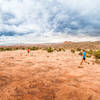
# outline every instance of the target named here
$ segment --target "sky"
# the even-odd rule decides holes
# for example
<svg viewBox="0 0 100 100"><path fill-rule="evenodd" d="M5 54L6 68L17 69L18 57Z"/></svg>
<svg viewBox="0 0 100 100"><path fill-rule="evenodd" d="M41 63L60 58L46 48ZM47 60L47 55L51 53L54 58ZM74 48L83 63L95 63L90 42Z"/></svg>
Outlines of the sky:
<svg viewBox="0 0 100 100"><path fill-rule="evenodd" d="M100 39L100 0L0 0L0 45L17 44L25 44L44 43L57 43L67 41L73 41L77 42L78 41L99 41Z"/></svg>

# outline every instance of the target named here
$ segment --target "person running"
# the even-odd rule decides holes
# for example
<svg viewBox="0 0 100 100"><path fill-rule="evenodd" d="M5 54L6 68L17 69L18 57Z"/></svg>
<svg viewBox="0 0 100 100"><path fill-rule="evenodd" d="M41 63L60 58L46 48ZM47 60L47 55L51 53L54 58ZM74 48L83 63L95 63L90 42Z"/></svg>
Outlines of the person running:
<svg viewBox="0 0 100 100"><path fill-rule="evenodd" d="M83 50L82 55L82 60L80 64L81 66L83 62L90 64L86 61L86 57L87 55L85 50Z"/></svg>
<svg viewBox="0 0 100 100"><path fill-rule="evenodd" d="M27 50L27 54L29 55L30 51L29 47Z"/></svg>

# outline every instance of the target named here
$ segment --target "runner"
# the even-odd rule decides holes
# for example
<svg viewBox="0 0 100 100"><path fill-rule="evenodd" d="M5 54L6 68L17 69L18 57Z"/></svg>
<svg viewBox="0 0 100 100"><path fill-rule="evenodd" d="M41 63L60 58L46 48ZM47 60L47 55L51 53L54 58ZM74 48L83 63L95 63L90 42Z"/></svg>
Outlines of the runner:
<svg viewBox="0 0 100 100"><path fill-rule="evenodd" d="M30 51L29 47L27 50L27 55L29 55Z"/></svg>
<svg viewBox="0 0 100 100"><path fill-rule="evenodd" d="M87 55L85 50L83 50L82 56L82 60L80 64L81 66L83 62L90 64L86 61L86 57Z"/></svg>

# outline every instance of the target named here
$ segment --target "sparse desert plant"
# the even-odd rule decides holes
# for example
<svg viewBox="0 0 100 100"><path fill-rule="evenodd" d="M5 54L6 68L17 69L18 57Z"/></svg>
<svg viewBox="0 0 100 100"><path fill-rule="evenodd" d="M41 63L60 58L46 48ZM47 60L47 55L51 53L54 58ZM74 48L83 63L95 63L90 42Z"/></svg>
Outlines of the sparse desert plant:
<svg viewBox="0 0 100 100"><path fill-rule="evenodd" d="M25 48L22 48L20 49L25 50Z"/></svg>
<svg viewBox="0 0 100 100"><path fill-rule="evenodd" d="M65 52L66 51L63 47L62 50L63 51Z"/></svg>
<svg viewBox="0 0 100 100"><path fill-rule="evenodd" d="M99 50L95 52L94 55L96 59L100 59L100 50Z"/></svg>
<svg viewBox="0 0 100 100"><path fill-rule="evenodd" d="M92 50L90 50L85 52L89 53L87 54L93 55L94 53L94 51Z"/></svg>
<svg viewBox="0 0 100 100"><path fill-rule="evenodd" d="M64 51L65 53L65 49L64 48L60 48L56 50L58 51L56 52Z"/></svg>
<svg viewBox="0 0 100 100"><path fill-rule="evenodd" d="M70 52L75 53L75 50L73 49L70 50L72 51Z"/></svg>
<svg viewBox="0 0 100 100"><path fill-rule="evenodd" d="M49 53L54 51L53 48L49 47L48 46L47 50Z"/></svg>
<svg viewBox="0 0 100 100"><path fill-rule="evenodd" d="M6 48L0 48L0 51L6 51Z"/></svg>
<svg viewBox="0 0 100 100"><path fill-rule="evenodd" d="M54 51L57 51L57 48L54 48Z"/></svg>
<svg viewBox="0 0 100 100"><path fill-rule="evenodd" d="M87 54L88 59L89 58L94 55L94 51L92 50L87 50L86 52Z"/></svg>
<svg viewBox="0 0 100 100"><path fill-rule="evenodd" d="M12 48L12 50L18 50L20 48Z"/></svg>
<svg viewBox="0 0 100 100"><path fill-rule="evenodd" d="M77 48L77 51L81 51L81 48Z"/></svg>
<svg viewBox="0 0 100 100"><path fill-rule="evenodd" d="M78 52L80 53L78 54L82 56L82 52Z"/></svg>
<svg viewBox="0 0 100 100"><path fill-rule="evenodd" d="M57 49L60 51L62 51L62 48Z"/></svg>
<svg viewBox="0 0 100 100"><path fill-rule="evenodd" d="M14 49L12 48L0 48L0 51L12 51Z"/></svg>
<svg viewBox="0 0 100 100"><path fill-rule="evenodd" d="M14 48L14 50L19 50L19 48Z"/></svg>
<svg viewBox="0 0 100 100"><path fill-rule="evenodd" d="M37 47L34 47L30 48L30 50L39 50L39 48Z"/></svg>
<svg viewBox="0 0 100 100"><path fill-rule="evenodd" d="M60 48L56 50L58 51L56 52L59 52L63 50Z"/></svg>
<svg viewBox="0 0 100 100"><path fill-rule="evenodd" d="M12 51L14 49L12 48L5 48L6 51Z"/></svg>
<svg viewBox="0 0 100 100"><path fill-rule="evenodd" d="M92 55L91 54L87 54L87 57L90 58L91 58Z"/></svg>

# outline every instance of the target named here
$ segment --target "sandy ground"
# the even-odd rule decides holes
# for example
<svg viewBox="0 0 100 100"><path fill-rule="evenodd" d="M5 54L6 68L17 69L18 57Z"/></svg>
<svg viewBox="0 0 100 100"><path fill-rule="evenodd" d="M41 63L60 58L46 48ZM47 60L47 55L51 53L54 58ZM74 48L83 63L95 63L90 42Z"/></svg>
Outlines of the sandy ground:
<svg viewBox="0 0 100 100"><path fill-rule="evenodd" d="M32 51L30 56L26 56L26 51L22 51L18 50L19 51L14 51L0 52L0 100L100 100L100 65L95 64L93 65L92 63L93 59L89 58L90 59L86 59L90 62L89 66L88 64L83 64L81 67L83 68L79 68L81 58L77 53L73 54L69 51L63 52L58 52L48 53L45 51L37 50L39 51Z"/></svg>

